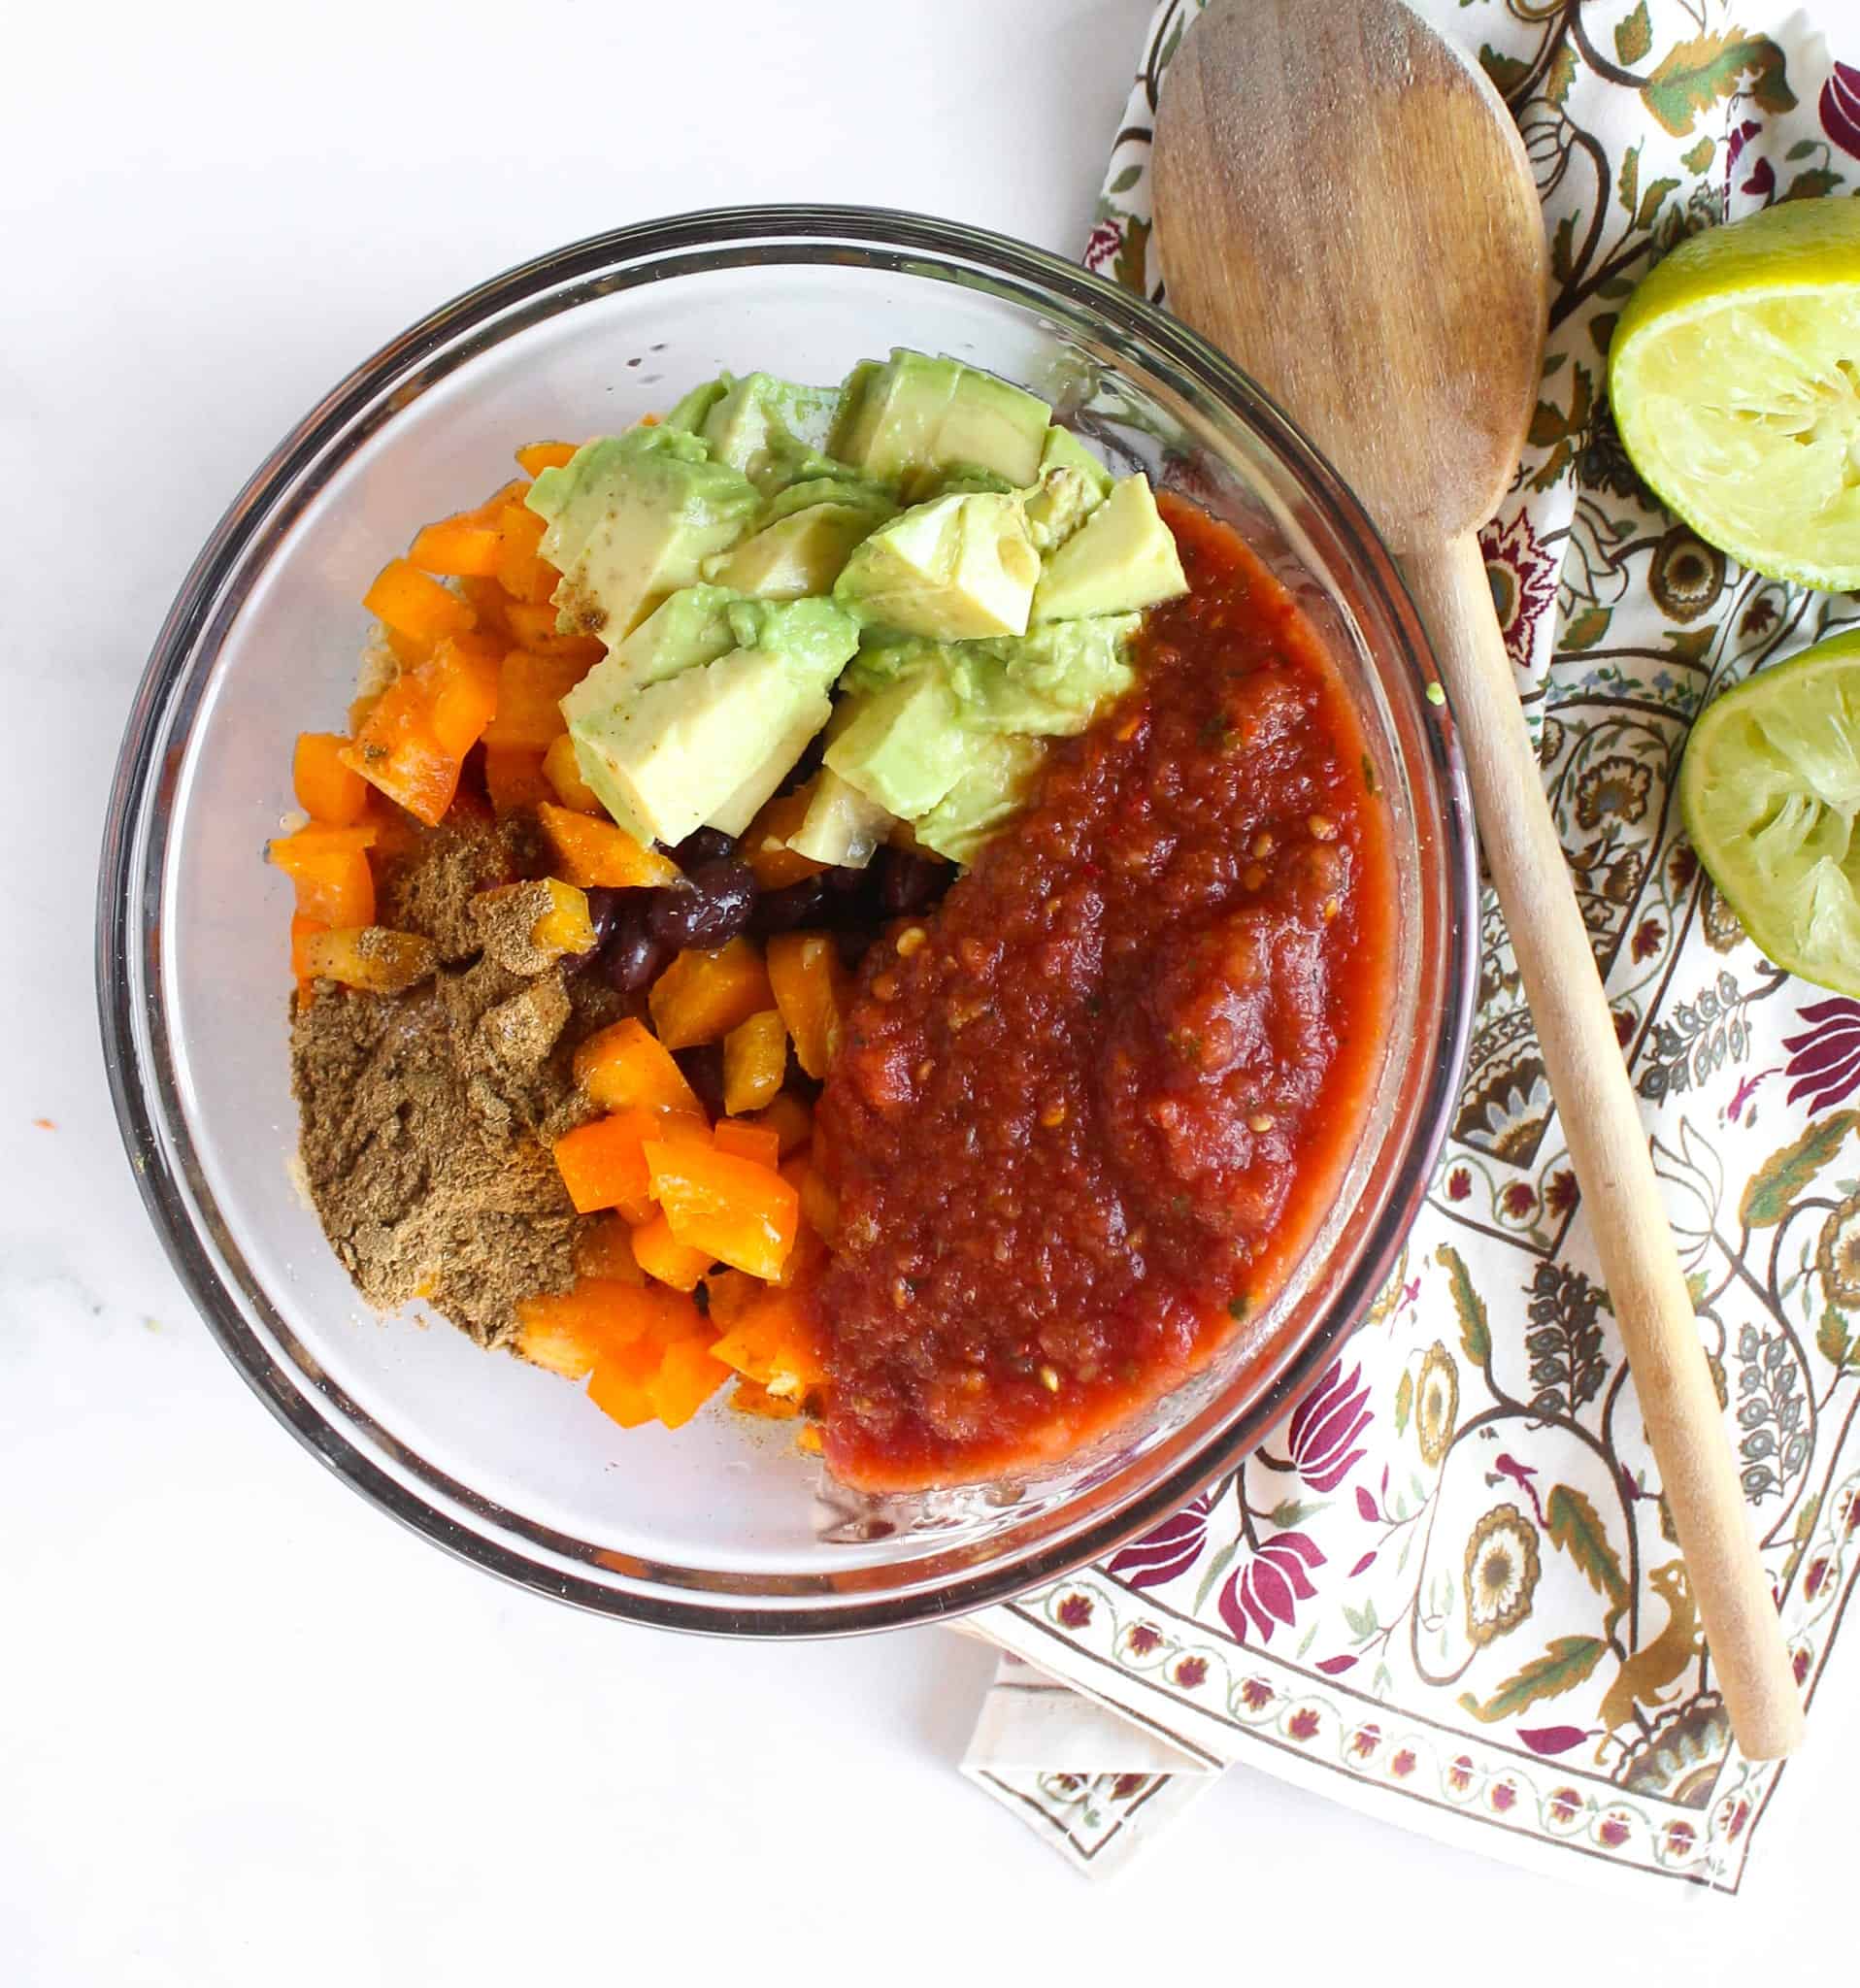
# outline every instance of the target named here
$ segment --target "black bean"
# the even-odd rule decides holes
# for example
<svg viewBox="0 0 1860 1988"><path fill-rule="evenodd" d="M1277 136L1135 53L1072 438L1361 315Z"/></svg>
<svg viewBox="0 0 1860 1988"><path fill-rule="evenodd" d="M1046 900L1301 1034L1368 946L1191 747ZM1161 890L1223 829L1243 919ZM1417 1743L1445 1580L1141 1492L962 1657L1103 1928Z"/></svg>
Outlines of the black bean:
<svg viewBox="0 0 1860 1988"><path fill-rule="evenodd" d="M708 1113L714 1118L725 1116L723 1063L723 1051L720 1044L711 1044L675 1051L675 1060Z"/></svg>
<svg viewBox="0 0 1860 1988"><path fill-rule="evenodd" d="M700 863L689 872L685 888L668 888L654 892L647 915L648 929L661 943L676 948L720 946L743 930L748 921L756 894L755 877L747 865L731 856Z"/></svg>
<svg viewBox="0 0 1860 1988"><path fill-rule="evenodd" d="M828 899L828 888L822 877L814 876L780 889L759 893L749 916L749 930L758 935L781 933L822 922Z"/></svg>
<svg viewBox="0 0 1860 1988"><path fill-rule="evenodd" d="M907 915L926 911L944 895L954 876L953 867L938 859L922 856L912 851L888 846L880 850L874 861L879 873L879 895L881 908L888 916Z"/></svg>
<svg viewBox="0 0 1860 1988"><path fill-rule="evenodd" d="M681 868L689 876L698 866L734 855L737 847L736 838L714 828L700 827L689 834L673 848L673 856Z"/></svg>
<svg viewBox="0 0 1860 1988"><path fill-rule="evenodd" d="M612 937L619 921L624 904L632 893L610 887L590 886L585 891L589 917L595 932L595 951L604 946Z"/></svg>
<svg viewBox="0 0 1860 1988"><path fill-rule="evenodd" d="M878 936L876 930L869 924L849 924L841 926L832 933L843 964L850 971L856 970L865 954Z"/></svg>
<svg viewBox="0 0 1860 1988"><path fill-rule="evenodd" d="M601 968L610 983L620 993L631 994L644 991L671 960L672 948L660 943L648 930L644 913L634 909L622 913L600 957Z"/></svg>

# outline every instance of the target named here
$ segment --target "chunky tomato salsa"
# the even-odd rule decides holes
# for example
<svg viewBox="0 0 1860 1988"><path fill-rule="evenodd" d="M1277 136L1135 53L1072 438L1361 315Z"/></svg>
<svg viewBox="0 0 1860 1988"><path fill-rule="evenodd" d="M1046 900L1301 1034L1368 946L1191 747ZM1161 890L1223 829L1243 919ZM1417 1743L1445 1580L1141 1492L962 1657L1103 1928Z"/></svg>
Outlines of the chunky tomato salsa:
<svg viewBox="0 0 1860 1988"><path fill-rule="evenodd" d="M817 1293L827 1372L825 1455L841 1479L877 1490L980 1480L1066 1453L1180 1383L1267 1305L1329 1207L1357 1133L1378 1061L1390 976L1393 884L1375 774L1335 667L1288 595L1232 532L1187 505L1164 500L1192 592L1151 613L1139 639L1140 687L1085 733L1052 751L1034 807L983 851L932 916L893 927L866 957L843 1049L816 1110L816 1148L840 1194L839 1243Z"/></svg>

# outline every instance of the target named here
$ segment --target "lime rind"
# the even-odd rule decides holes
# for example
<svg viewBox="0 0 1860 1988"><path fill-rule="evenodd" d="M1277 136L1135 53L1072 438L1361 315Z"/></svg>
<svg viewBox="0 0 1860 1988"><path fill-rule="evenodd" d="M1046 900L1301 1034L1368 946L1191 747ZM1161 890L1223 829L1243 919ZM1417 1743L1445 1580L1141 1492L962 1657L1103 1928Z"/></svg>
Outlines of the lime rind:
<svg viewBox="0 0 1860 1988"><path fill-rule="evenodd" d="M1695 723L1680 770L1680 815L1701 861L1755 944L1779 966L1836 991L1860 997L1860 630L1833 638L1786 663L1762 671L1713 702Z"/></svg>

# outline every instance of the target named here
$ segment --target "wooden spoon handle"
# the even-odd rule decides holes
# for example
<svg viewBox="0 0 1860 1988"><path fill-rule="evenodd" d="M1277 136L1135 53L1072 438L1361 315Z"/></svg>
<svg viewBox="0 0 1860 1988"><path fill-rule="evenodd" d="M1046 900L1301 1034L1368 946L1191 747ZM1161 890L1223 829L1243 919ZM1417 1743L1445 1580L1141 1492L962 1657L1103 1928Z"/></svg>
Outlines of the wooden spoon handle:
<svg viewBox="0 0 1860 1988"><path fill-rule="evenodd" d="M1648 1143L1528 736L1477 539L1470 535L1404 561L1417 606L1432 633L1464 749L1482 846L1507 922L1557 1108L1710 1651L1741 1750L1751 1759L1782 1758L1801 1741L1803 1711L1766 1576L1758 1560L1720 1408L1659 1193Z"/></svg>

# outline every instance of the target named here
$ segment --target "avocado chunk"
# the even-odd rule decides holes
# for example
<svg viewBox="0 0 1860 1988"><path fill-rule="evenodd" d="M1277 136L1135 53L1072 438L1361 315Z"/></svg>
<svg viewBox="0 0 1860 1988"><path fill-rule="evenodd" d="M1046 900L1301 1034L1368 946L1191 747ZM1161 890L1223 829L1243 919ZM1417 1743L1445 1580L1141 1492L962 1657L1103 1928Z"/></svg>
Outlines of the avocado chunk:
<svg viewBox="0 0 1860 1988"><path fill-rule="evenodd" d="M753 485L740 472L712 460L698 436L661 424L588 443L567 463L538 476L525 501L548 523L539 549L564 576L554 594L559 625L568 631L599 634L612 649L669 593L699 580L702 560L732 546L747 526L761 501Z"/></svg>
<svg viewBox="0 0 1860 1988"><path fill-rule="evenodd" d="M787 840L787 847L812 860L839 868L865 868L897 824L897 816L854 787L831 768L823 765L815 779L814 791L800 827Z"/></svg>
<svg viewBox="0 0 1860 1988"><path fill-rule="evenodd" d="M972 737L962 728L956 697L941 671L923 670L870 695L848 700L849 716L824 753L824 766L876 805L902 818L913 820L929 812L960 779L968 760Z"/></svg>
<svg viewBox="0 0 1860 1988"><path fill-rule="evenodd" d="M702 824L740 834L832 712L828 691L856 646L857 624L823 599L789 603L733 602L723 613L737 646L591 710L579 710L569 722L579 766L611 815L640 839L676 843Z"/></svg>
<svg viewBox="0 0 1860 1988"><path fill-rule="evenodd" d="M839 388L804 385L757 371L738 379L725 375L704 416L701 431L714 458L744 473L759 485L785 461L817 452L826 440L840 397Z"/></svg>
<svg viewBox="0 0 1860 1988"><path fill-rule="evenodd" d="M793 599L829 593L850 552L875 527L879 520L870 510L852 505L821 503L794 512L764 527L724 553L715 554L704 562L705 577L714 584L747 595L772 599Z"/></svg>
<svg viewBox="0 0 1860 1988"><path fill-rule="evenodd" d="M1085 730L1100 710L1132 687L1137 676L1126 651L1142 618L1135 613L1040 625L1023 637L940 646L916 642L863 649L845 674L841 686L849 691L876 689L921 670L940 671L957 698L959 723L980 732L1070 737Z"/></svg>
<svg viewBox="0 0 1860 1988"><path fill-rule="evenodd" d="M897 514L898 505L883 487L864 480L839 465L833 475L812 475L782 486L768 498L760 520L765 525L820 503L856 507L870 514L875 526Z"/></svg>
<svg viewBox="0 0 1860 1988"><path fill-rule="evenodd" d="M701 434L707 417L713 407L724 396L728 379L717 379L703 382L687 391L658 424L670 430Z"/></svg>
<svg viewBox="0 0 1860 1988"><path fill-rule="evenodd" d="M1188 588L1172 533L1161 517L1146 478L1137 475L1115 481L1110 495L1076 533L1047 557L1034 595L1029 618L1035 623L1135 611L1185 593Z"/></svg>
<svg viewBox="0 0 1860 1988"><path fill-rule="evenodd" d="M1042 555L1049 554L1074 534L1104 500L1090 480L1078 470L1066 467L1045 469L1038 483L1022 497L1031 540Z"/></svg>
<svg viewBox="0 0 1860 1988"><path fill-rule="evenodd" d="M849 557L835 585L834 598L866 623L940 640L1024 634L1040 566L1017 495L979 493L945 497L908 510L864 540Z"/></svg>
<svg viewBox="0 0 1860 1988"><path fill-rule="evenodd" d="M1038 472L1051 411L1033 394L961 362L897 348L886 363L861 362L845 384L827 450L873 480L897 485L918 477L927 488L940 477L962 470L992 474L1013 489L1032 483Z"/></svg>
<svg viewBox="0 0 1860 1988"><path fill-rule="evenodd" d="M969 863L981 845L1026 805L1046 755L1039 741L1010 734L979 736L972 741L968 763L962 775L941 801L913 823L918 843L958 863Z"/></svg>
<svg viewBox="0 0 1860 1988"><path fill-rule="evenodd" d="M1086 478L1100 499L1110 494L1113 481L1113 474L1093 452L1071 432L1054 424L1048 429L1045 438L1039 468L1042 476L1056 469L1073 470Z"/></svg>
<svg viewBox="0 0 1860 1988"><path fill-rule="evenodd" d="M561 709L568 721L612 707L630 694L692 667L713 661L739 646L725 612L737 598L726 588L702 584L674 591L561 700Z"/></svg>

